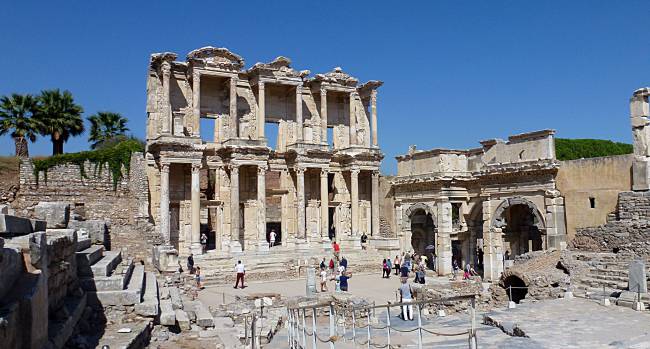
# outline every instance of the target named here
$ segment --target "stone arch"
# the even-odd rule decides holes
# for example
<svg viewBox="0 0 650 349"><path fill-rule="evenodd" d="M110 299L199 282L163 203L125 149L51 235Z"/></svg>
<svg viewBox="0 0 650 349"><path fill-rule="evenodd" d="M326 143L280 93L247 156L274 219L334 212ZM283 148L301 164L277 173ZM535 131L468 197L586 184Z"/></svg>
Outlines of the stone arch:
<svg viewBox="0 0 650 349"><path fill-rule="evenodd" d="M419 210L424 210L426 214L430 214L431 216L434 220L434 225L438 226L436 216L434 210L428 205L424 203L416 203L412 205L408 207L408 208L405 212L403 217L405 226L410 226L410 220L413 214L417 212Z"/></svg>
<svg viewBox="0 0 650 349"><path fill-rule="evenodd" d="M512 198L508 198L502 201L497 208L494 213L492 217L491 226L497 228L502 228L506 226L505 218L504 213L509 207L517 205L523 205L527 206L530 210L534 217L534 226L538 228L541 232L545 230L545 222L543 216L537 206L531 201L525 198L521 197L516 197Z"/></svg>

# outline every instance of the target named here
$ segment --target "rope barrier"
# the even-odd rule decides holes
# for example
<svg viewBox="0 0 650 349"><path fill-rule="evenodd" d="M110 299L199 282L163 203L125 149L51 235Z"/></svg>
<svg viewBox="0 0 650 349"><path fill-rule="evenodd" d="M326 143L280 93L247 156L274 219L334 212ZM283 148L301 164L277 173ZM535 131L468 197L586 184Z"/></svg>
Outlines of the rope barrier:
<svg viewBox="0 0 650 349"><path fill-rule="evenodd" d="M469 331L465 331L457 333L442 333L429 330L423 327L422 330L430 334L436 335L439 336L456 336L465 335L469 334Z"/></svg>

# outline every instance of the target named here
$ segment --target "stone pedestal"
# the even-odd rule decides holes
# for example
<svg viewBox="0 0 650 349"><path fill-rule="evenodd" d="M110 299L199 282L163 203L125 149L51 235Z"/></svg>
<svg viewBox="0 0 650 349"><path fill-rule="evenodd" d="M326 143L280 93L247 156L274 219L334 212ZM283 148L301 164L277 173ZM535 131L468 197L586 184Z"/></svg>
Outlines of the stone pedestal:
<svg viewBox="0 0 650 349"><path fill-rule="evenodd" d="M152 250L153 262L154 266L162 273L173 273L177 271L179 267L178 252L173 246L169 245L162 245L158 246L154 246Z"/></svg>
<svg viewBox="0 0 650 349"><path fill-rule="evenodd" d="M233 253L241 253L243 250L241 243L237 240L231 240L230 243L230 252Z"/></svg>
<svg viewBox="0 0 650 349"><path fill-rule="evenodd" d="M257 251L259 252L263 252L267 253L270 251L269 244L268 242L264 241L260 241L258 242Z"/></svg>
<svg viewBox="0 0 650 349"><path fill-rule="evenodd" d="M640 157L636 157L633 163L632 172L633 178L632 183L633 181L632 189L635 191L644 191L650 189L650 158Z"/></svg>

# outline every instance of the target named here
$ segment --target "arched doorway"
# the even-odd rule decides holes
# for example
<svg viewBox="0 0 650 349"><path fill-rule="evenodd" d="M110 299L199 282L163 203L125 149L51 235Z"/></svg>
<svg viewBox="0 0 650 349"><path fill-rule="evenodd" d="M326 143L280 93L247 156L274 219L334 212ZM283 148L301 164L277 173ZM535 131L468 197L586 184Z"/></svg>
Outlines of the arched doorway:
<svg viewBox="0 0 650 349"><path fill-rule="evenodd" d="M469 260L479 274L483 276L484 264L484 257L483 226L483 215L482 202L474 204L467 221L469 240L469 251L470 255Z"/></svg>
<svg viewBox="0 0 650 349"><path fill-rule="evenodd" d="M509 258L529 252L543 250L543 234L545 229L542 217L536 206L528 200L521 198L514 198L504 201L497 209L493 225L502 229L503 237L503 246L504 256L507 252Z"/></svg>
<svg viewBox="0 0 650 349"><path fill-rule="evenodd" d="M413 212L410 217L411 231L411 244L413 247L415 253L426 256L429 264L429 268L433 267L432 263L433 259L432 257L435 252L435 246L436 242L435 235L435 227L431 213L428 212L423 209L418 209Z"/></svg>

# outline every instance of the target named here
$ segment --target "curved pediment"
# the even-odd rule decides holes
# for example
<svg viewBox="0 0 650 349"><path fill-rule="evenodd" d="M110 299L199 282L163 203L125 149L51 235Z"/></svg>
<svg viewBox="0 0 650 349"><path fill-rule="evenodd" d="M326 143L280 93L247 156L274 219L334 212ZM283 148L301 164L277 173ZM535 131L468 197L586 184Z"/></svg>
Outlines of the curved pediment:
<svg viewBox="0 0 650 349"><path fill-rule="evenodd" d="M327 73L323 74L317 74L314 79L314 80L318 81L325 82L346 86L355 87L358 83L358 79L355 78L344 72L341 67L336 67L331 71Z"/></svg>
<svg viewBox="0 0 650 349"><path fill-rule="evenodd" d="M200 62L207 66L212 66L225 69L231 69L240 70L244 65L244 61L242 57L232 52L226 48L217 48L210 46L191 51L187 56L187 61Z"/></svg>
<svg viewBox="0 0 650 349"><path fill-rule="evenodd" d="M279 56L272 61L268 63L257 63L248 71L255 74L256 73L262 75L272 75L279 78L282 77L298 78L302 78L306 76L310 73L308 70L302 71L297 71L291 67L291 60L288 58L283 56Z"/></svg>

